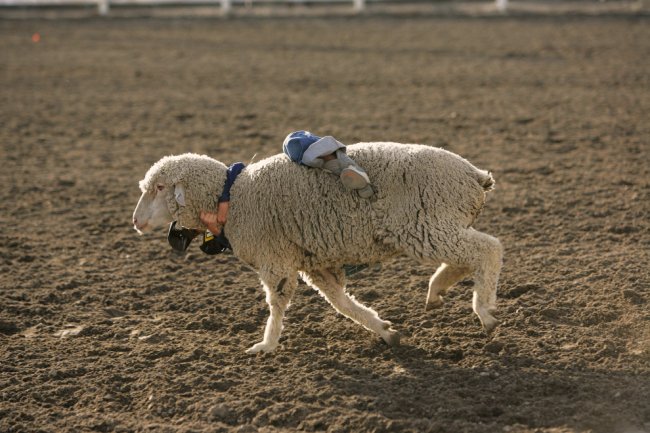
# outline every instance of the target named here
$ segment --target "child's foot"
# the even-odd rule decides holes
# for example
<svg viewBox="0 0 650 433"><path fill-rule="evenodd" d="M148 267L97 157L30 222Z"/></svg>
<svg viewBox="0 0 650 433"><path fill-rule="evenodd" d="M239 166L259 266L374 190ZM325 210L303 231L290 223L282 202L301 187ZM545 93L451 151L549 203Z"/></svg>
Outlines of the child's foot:
<svg viewBox="0 0 650 433"><path fill-rule="evenodd" d="M346 188L355 190L360 197L366 199L371 199L374 195L374 191L369 182L369 178L365 172L354 166L350 166L342 170L340 177L342 182Z"/></svg>
<svg viewBox="0 0 650 433"><path fill-rule="evenodd" d="M350 166L342 170L340 177L342 182L346 188L355 190L360 197L366 199L371 199L374 195L374 191L369 182L369 178L365 172L354 166Z"/></svg>
<svg viewBox="0 0 650 433"><path fill-rule="evenodd" d="M341 171L340 178L345 187L349 189L361 190L369 186L369 179L366 173L359 169L353 166L348 166Z"/></svg>

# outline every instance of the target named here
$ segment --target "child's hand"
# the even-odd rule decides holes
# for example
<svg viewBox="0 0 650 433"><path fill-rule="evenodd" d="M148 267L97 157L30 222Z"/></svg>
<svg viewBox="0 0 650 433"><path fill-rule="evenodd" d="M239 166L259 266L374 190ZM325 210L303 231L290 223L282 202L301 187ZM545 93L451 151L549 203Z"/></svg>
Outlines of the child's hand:
<svg viewBox="0 0 650 433"><path fill-rule="evenodd" d="M209 231L213 233L214 235L218 235L221 231L222 226L223 224L219 222L218 214L213 212L201 211L200 215L200 219L203 224L205 224Z"/></svg>

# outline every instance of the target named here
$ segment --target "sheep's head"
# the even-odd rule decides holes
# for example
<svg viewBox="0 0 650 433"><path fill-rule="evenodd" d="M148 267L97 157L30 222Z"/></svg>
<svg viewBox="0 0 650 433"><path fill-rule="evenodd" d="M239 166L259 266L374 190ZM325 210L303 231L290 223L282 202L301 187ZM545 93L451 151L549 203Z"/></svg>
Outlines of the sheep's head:
<svg viewBox="0 0 650 433"><path fill-rule="evenodd" d="M207 156L187 153L182 155L164 157L151 167L139 184L142 193L133 215L134 228L140 233L150 229L163 226L175 220L183 227L204 230L204 225L200 222L199 215L201 210L216 211L218 197L223 187L226 176L227 166Z"/></svg>

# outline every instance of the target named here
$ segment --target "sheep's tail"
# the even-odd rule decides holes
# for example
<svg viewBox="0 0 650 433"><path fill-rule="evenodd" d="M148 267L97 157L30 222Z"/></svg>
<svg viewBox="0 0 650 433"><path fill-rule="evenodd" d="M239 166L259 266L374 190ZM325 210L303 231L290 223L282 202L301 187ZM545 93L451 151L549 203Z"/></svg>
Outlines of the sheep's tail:
<svg viewBox="0 0 650 433"><path fill-rule="evenodd" d="M495 186L495 181L493 177L491 172L486 171L482 170L478 170L477 180L482 187L485 192L492 191Z"/></svg>
<svg viewBox="0 0 650 433"><path fill-rule="evenodd" d="M486 193L494 189L495 181L491 173L487 171L475 168L475 178L477 182L483 189L483 194L477 195L476 198L478 201L476 204L477 206L474 213L471 216L471 221L469 225L471 226L478 217L482 210L485 204L486 198Z"/></svg>

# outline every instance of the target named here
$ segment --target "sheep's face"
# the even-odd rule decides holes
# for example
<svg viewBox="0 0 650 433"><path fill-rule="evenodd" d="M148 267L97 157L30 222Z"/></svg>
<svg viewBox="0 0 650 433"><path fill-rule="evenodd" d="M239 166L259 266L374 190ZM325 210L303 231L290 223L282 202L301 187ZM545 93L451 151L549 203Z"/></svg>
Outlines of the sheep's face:
<svg viewBox="0 0 650 433"><path fill-rule="evenodd" d="M156 189L148 190L144 190L139 200L133 215L133 222L135 230L141 234L148 230L168 224L172 221L173 217L169 210L168 206L169 196L174 194L173 187L168 186L165 182L160 181L154 183Z"/></svg>
<svg viewBox="0 0 650 433"><path fill-rule="evenodd" d="M142 194L133 215L134 228L141 233L147 230L163 226L174 220L183 227L201 230L205 228L199 217L201 210L217 210L217 201L226 178L227 166L207 156L187 153L181 155L164 157L157 162L149 169L140 183Z"/></svg>

